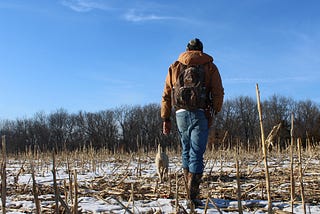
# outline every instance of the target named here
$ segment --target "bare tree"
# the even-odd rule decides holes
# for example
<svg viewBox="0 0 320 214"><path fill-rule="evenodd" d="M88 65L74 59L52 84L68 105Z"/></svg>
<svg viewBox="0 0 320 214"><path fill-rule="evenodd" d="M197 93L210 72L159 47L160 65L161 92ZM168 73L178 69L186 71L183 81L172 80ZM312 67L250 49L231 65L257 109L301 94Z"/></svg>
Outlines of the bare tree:
<svg viewBox="0 0 320 214"><path fill-rule="evenodd" d="M247 143L252 142L255 140L258 133L255 127L259 126L258 125L258 121L256 103L252 98L248 97L243 97L241 96L235 100L235 108L237 111L236 115L236 119L238 126L237 128L238 132L237 134L243 142L243 143Z"/></svg>
<svg viewBox="0 0 320 214"><path fill-rule="evenodd" d="M62 109L58 109L55 113L50 114L48 119L48 123L50 131L49 148L50 149L62 149L68 141L69 139L70 134L72 131L72 124L70 120L69 119L69 115L66 110Z"/></svg>
<svg viewBox="0 0 320 214"><path fill-rule="evenodd" d="M48 125L47 116L42 112L38 112L40 113L36 113L29 128L29 133L30 137L32 140L32 144L33 144L35 148L37 148L41 150L47 150L47 145L49 141L50 135L50 131Z"/></svg>
<svg viewBox="0 0 320 214"><path fill-rule="evenodd" d="M295 121L296 127L296 131L297 137L301 137L303 139L307 139L311 140L311 138L314 142L314 143L319 141L320 140L319 125L320 127L319 121L320 123L320 115L319 106L318 106L313 102L310 100L306 100L308 101L301 101L297 103L296 110L296 114L295 112L296 117Z"/></svg>
<svg viewBox="0 0 320 214"><path fill-rule="evenodd" d="M216 129L216 134L223 132L223 133L228 132L228 138L227 143L232 145L233 144L241 142L242 145L247 145L255 143L259 132L258 125L258 116L257 112L256 103L253 98L242 96L238 98L233 100L227 100L224 104L221 112L217 115L214 126L217 130Z"/></svg>
<svg viewBox="0 0 320 214"><path fill-rule="evenodd" d="M264 122L265 126L264 126L267 133L269 133L275 125L281 123L281 125L276 142L275 143L281 146L279 147L284 149L289 142L290 138L290 127L291 115L294 110L295 105L293 100L289 98L284 97L282 96L274 95L269 98L269 99L264 102L263 101L264 113Z"/></svg>
<svg viewBox="0 0 320 214"><path fill-rule="evenodd" d="M87 130L86 132L88 136L88 139L95 148L100 148L104 147L107 148L112 151L114 147L117 143L118 137L118 130L116 122L113 111L108 110L106 111L101 111L97 113L87 113L85 114L85 118L87 126L86 128Z"/></svg>

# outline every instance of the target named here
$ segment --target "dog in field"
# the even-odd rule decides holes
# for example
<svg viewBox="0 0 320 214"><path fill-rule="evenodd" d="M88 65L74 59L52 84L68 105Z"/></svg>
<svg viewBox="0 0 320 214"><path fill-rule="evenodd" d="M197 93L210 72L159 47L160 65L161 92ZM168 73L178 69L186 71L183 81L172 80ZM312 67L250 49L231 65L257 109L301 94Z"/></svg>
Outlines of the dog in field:
<svg viewBox="0 0 320 214"><path fill-rule="evenodd" d="M169 160L168 156L165 151L162 147L160 143L159 142L157 153L155 159L155 164L157 169L157 173L159 177L161 183L162 183L165 175L166 174L167 176L168 172L169 164Z"/></svg>

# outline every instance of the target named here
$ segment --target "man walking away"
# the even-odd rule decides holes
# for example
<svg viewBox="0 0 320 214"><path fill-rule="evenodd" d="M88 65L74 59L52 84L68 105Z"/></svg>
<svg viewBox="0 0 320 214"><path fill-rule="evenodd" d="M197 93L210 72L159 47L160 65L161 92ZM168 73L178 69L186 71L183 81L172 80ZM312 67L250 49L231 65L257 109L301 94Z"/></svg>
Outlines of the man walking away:
<svg viewBox="0 0 320 214"><path fill-rule="evenodd" d="M199 198L200 191L199 187L204 169L203 158L208 138L209 127L211 127L212 117L221 110L224 96L224 91L220 74L211 56L203 52L203 44L199 39L195 38L190 41L187 45L186 51L180 54L177 61L170 65L166 79L161 104L161 117L163 120L163 133L166 135L170 133L171 127L171 112L173 107L176 112L176 121L181 142L182 148L182 167L184 172L184 176L187 184L187 195L195 207L203 205Z"/></svg>

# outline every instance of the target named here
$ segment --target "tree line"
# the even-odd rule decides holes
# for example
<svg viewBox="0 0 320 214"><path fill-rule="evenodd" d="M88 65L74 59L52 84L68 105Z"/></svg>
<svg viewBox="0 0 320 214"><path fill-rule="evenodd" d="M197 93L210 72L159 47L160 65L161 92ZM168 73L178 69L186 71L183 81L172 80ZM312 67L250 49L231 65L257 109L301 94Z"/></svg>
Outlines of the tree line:
<svg viewBox="0 0 320 214"><path fill-rule="evenodd" d="M64 109L59 109L48 115L42 112L37 113L31 118L0 121L0 135L6 135L8 152L15 153L23 152L29 149L43 151L75 150L90 146L96 149L104 148L113 153L142 151L146 153L155 149L157 144L161 143L176 151L180 148L180 144L175 122L172 119L172 134L165 137L162 133L162 121L160 117L160 104L150 104L143 106L121 106L117 108L104 110L95 113L82 111L75 113L69 113ZM265 133L269 132L273 126L282 123L282 128L277 141L283 145L290 139L291 115L294 115L295 136L316 144L320 139L320 110L318 105L310 100L298 101L278 95L274 95L262 102L263 120ZM260 130L256 99L246 96L241 96L236 98L225 101L222 110L215 118L212 130L215 146L227 145L233 146L239 143L244 146L256 148L260 148Z"/></svg>

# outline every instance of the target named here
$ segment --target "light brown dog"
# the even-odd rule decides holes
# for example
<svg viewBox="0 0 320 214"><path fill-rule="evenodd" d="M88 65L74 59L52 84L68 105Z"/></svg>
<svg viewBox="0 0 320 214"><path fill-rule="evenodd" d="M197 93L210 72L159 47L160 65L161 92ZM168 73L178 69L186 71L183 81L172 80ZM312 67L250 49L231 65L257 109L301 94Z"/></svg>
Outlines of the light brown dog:
<svg viewBox="0 0 320 214"><path fill-rule="evenodd" d="M169 160L168 156L165 151L161 146L162 145L158 144L158 150L155 159L156 169L157 167L157 173L159 177L161 183L162 183L165 175L168 175L169 164Z"/></svg>

